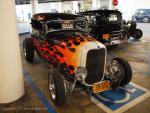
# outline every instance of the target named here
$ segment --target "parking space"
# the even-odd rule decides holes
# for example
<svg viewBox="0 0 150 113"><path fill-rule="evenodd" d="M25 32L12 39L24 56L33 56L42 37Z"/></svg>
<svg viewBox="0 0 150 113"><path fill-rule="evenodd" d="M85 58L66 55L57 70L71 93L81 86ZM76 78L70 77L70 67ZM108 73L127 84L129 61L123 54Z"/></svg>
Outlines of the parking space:
<svg viewBox="0 0 150 113"><path fill-rule="evenodd" d="M49 95L48 84L48 70L46 67L37 56L38 55L34 56L36 57L33 64L30 64L25 61L22 51L21 51L24 73L25 84L26 88L26 93L23 98L22 98L18 101L11 104L4 105L0 105L1 108L6 108L4 109L0 109L2 113L10 113L10 111L15 111L15 113L28 113L56 113L54 112L63 113L106 113L106 112L110 113L110 111L107 111L98 106L97 105L96 101L92 101L86 96L81 93L75 93L67 96L67 100L66 104L60 107L56 107L52 102ZM150 28L150 24L139 23L138 26L140 28L144 31L144 35L142 39L137 41L133 40L135 39L130 39L127 43L113 47L109 47L108 50L108 54L107 61L109 61L114 57L122 57L126 59L130 62L133 72L133 76L132 83L137 84L138 86L131 84L126 88L130 90L135 89L136 91L131 95L133 100L136 99L140 99L142 95L144 95L141 101L136 102L136 104L132 105L133 106L128 105L130 102L128 97L128 99L129 102L127 103L126 102L126 106L125 110L121 109L121 111L116 111L121 107L115 107L117 106L122 102L123 106L126 101L118 101L123 99L127 97L123 95L128 93L126 93L126 90L121 90L117 92L113 92L113 96L114 97L109 97L110 103L103 102L105 101L103 100L99 100L96 96L95 99L100 102L101 102L100 106L106 106L102 108L107 107L113 111L120 113L124 111L126 113L149 113L150 111L150 99L149 95L145 95L150 89L150 50L149 52L150 44L150 40L148 36L149 35L150 36L148 29ZM30 36L28 35L24 36L20 36L20 43L22 49L22 42L23 38ZM104 92L101 96L105 97L106 102L107 101L106 97L109 96L107 92ZM114 98L120 99L115 101L117 101L118 102L114 102ZM18 108L14 107L18 105Z"/></svg>
<svg viewBox="0 0 150 113"><path fill-rule="evenodd" d="M150 23L139 23L138 22L137 27L143 30L144 38L144 39L148 37L150 33L149 31L150 27Z"/></svg>

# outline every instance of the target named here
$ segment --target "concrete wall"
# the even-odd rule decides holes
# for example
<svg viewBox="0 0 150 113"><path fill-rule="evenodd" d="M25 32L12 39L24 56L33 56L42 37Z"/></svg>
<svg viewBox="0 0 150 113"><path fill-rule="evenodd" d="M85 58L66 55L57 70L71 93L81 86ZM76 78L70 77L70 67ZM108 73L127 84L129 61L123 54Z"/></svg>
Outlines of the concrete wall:
<svg viewBox="0 0 150 113"><path fill-rule="evenodd" d="M150 8L150 1L148 0L118 0L119 2L118 6L116 8L122 12L123 14L123 18L130 21L131 17L136 10L140 8ZM37 8L37 12L52 12L56 11L61 12L66 12L70 11L70 13L73 13L78 12L78 1L74 1L72 2L64 2L46 3L38 4ZM112 0L84 0L82 1L83 9L84 10L98 9L102 6L105 6L110 7L111 3ZM32 11L31 9L31 5L16 5L16 8L17 18L21 20L25 20L25 21L29 19Z"/></svg>
<svg viewBox="0 0 150 113"><path fill-rule="evenodd" d="M117 7L116 8L123 13L123 18L126 20L130 20L133 12L133 3L132 2L134 1L130 0L119 0L119 3Z"/></svg>
<svg viewBox="0 0 150 113"><path fill-rule="evenodd" d="M131 17L137 9L144 8L149 8L150 10L150 1L148 0L118 0L119 2L118 6L117 7L119 10L123 12L123 15L124 19L128 20L132 18Z"/></svg>
<svg viewBox="0 0 150 113"><path fill-rule="evenodd" d="M37 5L36 10L37 13L48 12L57 12L55 11L60 12L68 12L69 10L69 13L73 13L78 12L79 8L78 10L78 1L73 1L71 2L59 2L45 3L41 3ZM27 4L29 5L16 5L16 10L17 20L20 21L29 21L32 16L32 10L31 6L32 8L31 4Z"/></svg>
<svg viewBox="0 0 150 113"><path fill-rule="evenodd" d="M20 21L27 21L31 18L28 16L31 16L32 10L31 9L31 5L16 5L16 12L17 20Z"/></svg>
<svg viewBox="0 0 150 113"><path fill-rule="evenodd" d="M55 2L51 3L41 3L37 5L37 11L38 13L45 12L55 12L56 11L61 12L62 11L62 7L61 2Z"/></svg>
<svg viewBox="0 0 150 113"><path fill-rule="evenodd" d="M32 16L32 11L31 4L26 4L28 5L16 5L16 12L17 20L20 21L30 21L30 19ZM37 12L36 10L37 13L48 12L56 12L54 11L62 12L62 6L61 2L54 2L56 3L52 2L54 3L42 3L37 5Z"/></svg>
<svg viewBox="0 0 150 113"><path fill-rule="evenodd" d="M63 2L62 5L62 12L73 13L71 12L73 9L73 2Z"/></svg>

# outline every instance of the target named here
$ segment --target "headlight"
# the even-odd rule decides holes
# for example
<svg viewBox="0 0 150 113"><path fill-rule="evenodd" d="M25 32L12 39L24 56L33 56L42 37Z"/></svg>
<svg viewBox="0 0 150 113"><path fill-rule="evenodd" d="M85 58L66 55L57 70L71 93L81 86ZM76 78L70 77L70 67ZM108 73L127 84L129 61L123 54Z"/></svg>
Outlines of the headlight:
<svg viewBox="0 0 150 113"><path fill-rule="evenodd" d="M87 76L87 69L83 67L81 67L77 68L77 70L75 72L76 79L80 81L84 81Z"/></svg>

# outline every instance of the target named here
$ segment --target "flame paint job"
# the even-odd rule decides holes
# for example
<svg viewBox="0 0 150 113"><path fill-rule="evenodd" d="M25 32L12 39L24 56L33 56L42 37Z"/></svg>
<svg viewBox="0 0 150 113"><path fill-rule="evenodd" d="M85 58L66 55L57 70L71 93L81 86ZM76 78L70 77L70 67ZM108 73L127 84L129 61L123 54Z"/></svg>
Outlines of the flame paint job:
<svg viewBox="0 0 150 113"><path fill-rule="evenodd" d="M72 76L75 72L75 71L78 67L78 60L79 62L78 55L81 48L82 47L92 41L97 41L92 37L86 34L81 37L81 36L72 37L63 39L61 37L57 39L52 39L57 43L52 43L48 41L44 40L37 40L37 38L33 38L34 45L42 58L42 59L46 59L48 61L52 62L56 64L60 64L64 66L69 72Z"/></svg>

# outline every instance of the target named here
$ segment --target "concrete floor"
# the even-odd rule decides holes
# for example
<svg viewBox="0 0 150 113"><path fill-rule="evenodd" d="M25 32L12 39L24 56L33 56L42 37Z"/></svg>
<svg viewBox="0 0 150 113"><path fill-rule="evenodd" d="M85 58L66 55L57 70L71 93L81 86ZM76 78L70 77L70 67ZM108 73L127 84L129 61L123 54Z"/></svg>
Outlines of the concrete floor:
<svg viewBox="0 0 150 113"><path fill-rule="evenodd" d="M104 111L98 107L92 102L91 102L89 98L79 93L76 93L68 96L66 104L60 107L55 107L52 102L49 95L47 79L48 77L48 70L36 55L36 57L34 63L35 64L29 64L27 63L22 54L22 61L23 69L29 73L32 80L36 86L37 90L34 90L25 79L25 82L26 94L20 99L18 101L8 104L0 105L0 113L49 113L47 107L45 106L50 105L59 113L105 113L105 111ZM132 67L133 73L133 77L132 82L150 90L150 38L150 34L148 30L150 28L150 24L138 24L139 27L144 31L144 35L142 39L138 41L131 39L128 43L120 45L116 47L110 48L108 48L108 54L107 61L109 61L114 57L122 57L128 60L130 63ZM146 99L125 112L126 113L150 113L150 98ZM38 93L40 89L40 93L42 93L42 97L44 97L45 101L40 101L42 100L41 95L37 95L37 91ZM25 36L21 36L20 41L21 45L22 41Z"/></svg>

